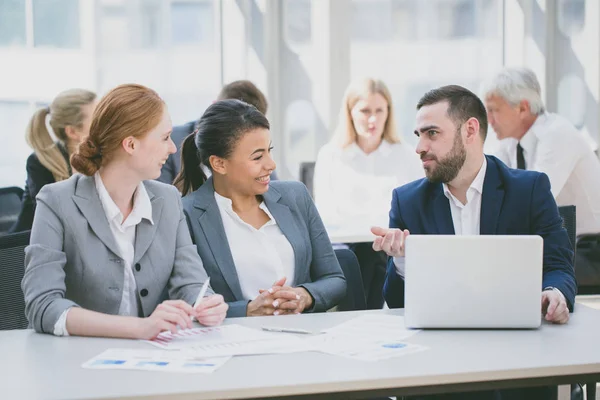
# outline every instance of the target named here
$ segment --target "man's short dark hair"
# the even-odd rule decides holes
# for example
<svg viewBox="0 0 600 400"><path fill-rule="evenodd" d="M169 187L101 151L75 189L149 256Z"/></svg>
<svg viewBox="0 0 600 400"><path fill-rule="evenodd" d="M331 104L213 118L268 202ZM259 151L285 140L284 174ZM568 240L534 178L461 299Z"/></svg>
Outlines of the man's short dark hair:
<svg viewBox="0 0 600 400"><path fill-rule="evenodd" d="M480 99L471 91L463 87L456 85L449 85L428 91L419 101L417 105L417 111L425 106L436 104L444 101L448 101L448 108L447 112L449 117L458 125L462 124L472 117L476 118L479 122L482 139L485 140L487 133L488 123L486 110L484 105Z"/></svg>
<svg viewBox="0 0 600 400"><path fill-rule="evenodd" d="M243 101L256 107L261 113L266 114L268 105L265 95L250 81L246 80L239 80L230 83L224 86L218 96L217 100L236 99Z"/></svg>

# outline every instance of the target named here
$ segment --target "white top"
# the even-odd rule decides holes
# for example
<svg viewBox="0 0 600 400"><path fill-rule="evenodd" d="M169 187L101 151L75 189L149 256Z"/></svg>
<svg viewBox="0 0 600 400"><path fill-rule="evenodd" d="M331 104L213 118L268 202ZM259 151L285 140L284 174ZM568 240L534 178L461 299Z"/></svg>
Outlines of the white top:
<svg viewBox="0 0 600 400"><path fill-rule="evenodd" d="M295 261L293 248L277 224L275 220L263 201L259 206L268 216L270 220L258 229L243 221L232 208L232 201L228 198L222 196L215 192L215 197L220 213L226 235L238 276L243 296L249 301L259 296L259 289L268 289L278 280L283 277L287 278L286 285L293 286L295 277Z"/></svg>
<svg viewBox="0 0 600 400"><path fill-rule="evenodd" d="M520 142L522 146L527 169L546 173L550 180L552 192L559 206L570 205L576 205L576 225L577 235L588 233L600 233L600 162L591 149L584 136L564 118L556 114L546 113L539 116L528 132L523 137ZM517 167L516 156L517 140L510 138L501 141L495 155L513 169Z"/></svg>
<svg viewBox="0 0 600 400"><path fill-rule="evenodd" d="M444 182L443 187L444 194L449 200L455 235L480 235L480 227L481 205L483 187L487 166L487 161L485 157L477 175L467 190L467 203L463 204L451 193L447 185ZM397 274L403 277L405 276L405 257L394 257L394 262Z"/></svg>
<svg viewBox="0 0 600 400"><path fill-rule="evenodd" d="M468 189L466 195L468 203L464 204L451 193L447 184L443 184L444 195L450 200L450 206L455 234L458 235L480 235L480 225L481 203L483 188L487 166L487 161L485 157L478 173Z"/></svg>
<svg viewBox="0 0 600 400"><path fill-rule="evenodd" d="M389 226L389 213L393 189L425 176L419 157L411 146L405 143L392 144L384 140L376 150L366 155L355 142L343 149L334 143L325 144L319 152L314 172L314 195L316 205L325 225L329 230L366 231L372 226Z"/></svg>
<svg viewBox="0 0 600 400"><path fill-rule="evenodd" d="M134 194L134 200L133 209L125 221L119 208L110 196L102 181L98 171L94 176L96 188L103 208L120 253L119 256L123 259L124 271L124 280L121 304L117 315L138 316L139 311L136 294L136 283L132 268L133 267L136 227L142 219L146 219L153 224L151 202L142 181L138 186ZM66 328L66 320L69 309L66 309L55 324L54 334L58 336L68 336L69 334Z"/></svg>

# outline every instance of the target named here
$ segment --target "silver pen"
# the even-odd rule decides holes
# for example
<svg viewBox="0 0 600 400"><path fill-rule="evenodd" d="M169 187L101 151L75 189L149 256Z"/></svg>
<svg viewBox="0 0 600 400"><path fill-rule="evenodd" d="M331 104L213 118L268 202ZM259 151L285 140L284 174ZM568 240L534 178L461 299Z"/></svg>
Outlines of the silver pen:
<svg viewBox="0 0 600 400"><path fill-rule="evenodd" d="M295 328L274 327L270 327L264 326L263 325L262 330L272 332L290 333L305 334L312 334L313 332L307 330Z"/></svg>

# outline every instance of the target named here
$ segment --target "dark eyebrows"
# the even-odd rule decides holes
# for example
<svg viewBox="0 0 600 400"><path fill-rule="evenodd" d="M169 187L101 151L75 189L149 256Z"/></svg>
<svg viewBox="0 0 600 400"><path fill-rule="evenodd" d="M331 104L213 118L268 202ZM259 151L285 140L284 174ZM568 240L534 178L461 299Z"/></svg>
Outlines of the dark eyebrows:
<svg viewBox="0 0 600 400"><path fill-rule="evenodd" d="M440 128L438 126L434 125L428 125L418 129L420 130L415 130L414 133L416 136L420 136L420 133L424 133L431 130L438 130L439 132Z"/></svg>
<svg viewBox="0 0 600 400"><path fill-rule="evenodd" d="M438 126L434 125L428 125L419 129L420 132L422 133L426 132L430 130L440 130L440 128Z"/></svg>
<svg viewBox="0 0 600 400"><path fill-rule="evenodd" d="M269 147L268 149L260 148L262 149L257 149L253 152L252 152L250 156L252 156L257 153L262 153L272 148L272 142L269 143Z"/></svg>

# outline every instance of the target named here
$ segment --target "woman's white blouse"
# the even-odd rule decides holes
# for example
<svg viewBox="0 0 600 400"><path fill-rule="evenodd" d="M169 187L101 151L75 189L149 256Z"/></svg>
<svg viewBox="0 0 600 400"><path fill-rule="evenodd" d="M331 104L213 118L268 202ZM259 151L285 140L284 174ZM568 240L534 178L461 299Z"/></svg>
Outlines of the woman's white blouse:
<svg viewBox="0 0 600 400"><path fill-rule="evenodd" d="M220 213L226 235L238 276L244 298L250 300L256 298L259 294L259 289L269 289L278 280L283 277L287 278L286 285L294 287L295 261L293 248L277 224L275 220L263 201L259 206L269 217L270 221L258 229L243 221L233 210L231 200L215 192L215 197Z"/></svg>
<svg viewBox="0 0 600 400"><path fill-rule="evenodd" d="M387 227L389 223L389 213L393 189L425 176L420 159L412 146L404 143L392 144L384 140L374 152L366 155L355 142L344 149L331 142L321 148L316 162L314 178L314 195L316 205L327 229L363 230L373 226Z"/></svg>

